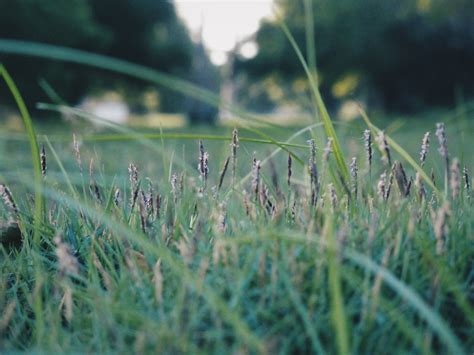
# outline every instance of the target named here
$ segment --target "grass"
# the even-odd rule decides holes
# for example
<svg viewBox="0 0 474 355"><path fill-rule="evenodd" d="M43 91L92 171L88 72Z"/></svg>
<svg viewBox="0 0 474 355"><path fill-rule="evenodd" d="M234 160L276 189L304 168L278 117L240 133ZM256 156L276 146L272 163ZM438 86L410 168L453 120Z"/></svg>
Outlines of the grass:
<svg viewBox="0 0 474 355"><path fill-rule="evenodd" d="M43 180L46 218L41 225L41 243L24 243L21 248L2 245L0 303L3 310L1 343L3 351L79 352L174 351L191 352L253 351L274 352L314 351L320 353L359 353L393 351L421 353L466 352L473 347L474 314L472 303L473 215L468 191L462 188L459 196L452 200L443 231L444 251L437 255L436 218L445 201L426 184L427 198L420 200L415 185L408 197L402 197L394 181L388 200L378 197L376 186L379 173L391 170L379 161L380 153L375 152L370 182L363 151L362 132L357 126L340 128L340 136L358 130L358 165L358 197L339 192L333 206L328 188L322 185L316 207L309 202L309 175L305 167L293 166L291 185L287 186L287 153L281 150L273 158L273 169L265 158L279 147L253 141L251 132L242 131L237 156L237 183L252 169L252 154L265 163L260 172L259 195L255 200L252 181L247 180L233 190L229 170L219 195L211 188L219 182L221 165L231 151L228 140L206 140L209 129L190 137L169 132L139 139L140 132L103 132L108 141L83 140L80 150L82 171L76 160L72 142L57 134L38 139L46 144L47 172ZM2 156L11 148L1 173L16 199L26 226L24 242L33 235L33 204L27 193L34 190L27 161L23 160L24 142L20 137L4 138ZM204 147L209 153L209 178L205 191L198 170L198 138L204 139ZM434 168L436 184L442 184L444 170L433 138L425 169ZM307 130L291 142L296 154L306 161L310 153L304 143L311 135ZM332 154L325 163L318 154L319 182L331 182ZM126 167L133 161L139 168L138 185L131 185ZM287 130L272 129L270 134L283 143L288 137ZM231 138L230 129L215 129L214 136ZM136 188L141 191L132 211L129 202ZM449 139L452 154L460 153L454 139ZM7 221L10 212L5 204L0 210ZM177 186L171 186L170 176L177 173ZM154 211L150 211L149 198L153 192ZM91 176L87 173L90 159L94 159ZM158 193L161 197L159 214L155 203ZM392 151L393 159L403 159L396 151ZM122 196L114 203L117 188ZM415 173L407 168L408 177Z"/></svg>
<svg viewBox="0 0 474 355"><path fill-rule="evenodd" d="M453 120L443 115L452 165L446 178L445 159L439 156L433 121L371 121L363 111L359 121L339 125L331 120L318 89L312 34L307 35L308 65L287 27L281 25L310 79L315 108L321 120L295 132L259 122L259 129L250 123L256 117L232 106L231 111L244 120L237 120L239 140L234 139L232 129L200 127L192 130L140 130L112 124L104 125L103 120L68 106L43 104L37 107L77 119L72 123L34 128L19 94L5 69L1 71L20 109L28 135L0 132L0 269L0 351L5 352L71 353L75 352L254 353L437 353L468 354L474 349L473 239L472 178L468 169L473 165L469 111ZM123 61L74 50L34 43L0 40L0 51L79 63L116 71L168 87L218 106L220 97L167 75ZM417 157L425 129L433 133L426 163ZM372 131L374 158L367 160L363 137L366 127ZM384 127L388 147L379 152L375 139ZM42 166L37 141L46 147L46 166ZM323 128L332 145L315 138ZM381 161L389 148L393 165ZM312 27L312 18L306 18L307 29ZM25 158L30 147L33 162Z"/></svg>

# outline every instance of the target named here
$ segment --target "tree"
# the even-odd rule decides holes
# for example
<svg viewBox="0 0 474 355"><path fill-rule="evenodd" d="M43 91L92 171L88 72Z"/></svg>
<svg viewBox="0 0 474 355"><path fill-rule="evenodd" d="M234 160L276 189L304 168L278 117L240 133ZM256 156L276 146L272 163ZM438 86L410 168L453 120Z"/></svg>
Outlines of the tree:
<svg viewBox="0 0 474 355"><path fill-rule="evenodd" d="M378 100L386 109L406 112L421 109L428 105L452 104L455 99L455 90L461 90L466 94L474 94L474 82L468 79L474 77L474 68L471 64L474 60L474 2L467 0L432 0L422 1L400 0L337 0L316 0L313 6L314 28L318 70L321 89L327 98L333 96L335 84L348 77L357 78L359 88L344 94L356 96L362 89L377 93ZM276 73L288 80L305 75L291 46L276 22L265 22L255 37L260 50L255 58L237 63L237 70L257 79L261 79ZM302 1L279 0L285 21L301 49L305 54L305 13Z"/></svg>
<svg viewBox="0 0 474 355"><path fill-rule="evenodd" d="M95 52L126 60L179 76L187 78L191 71L193 45L184 26L176 16L174 4L168 1L144 0L70 0L66 1L48 0L0 0L0 37L42 42ZM124 92L132 104L146 87L144 83L117 75L75 65L58 63L53 61L9 56L1 54L0 59L11 72L29 106L46 98L38 84L38 78L45 78L62 98L71 103L75 103L86 94L97 90L117 88ZM171 92L165 88L159 88L161 100L161 110L176 111L183 107L184 97Z"/></svg>

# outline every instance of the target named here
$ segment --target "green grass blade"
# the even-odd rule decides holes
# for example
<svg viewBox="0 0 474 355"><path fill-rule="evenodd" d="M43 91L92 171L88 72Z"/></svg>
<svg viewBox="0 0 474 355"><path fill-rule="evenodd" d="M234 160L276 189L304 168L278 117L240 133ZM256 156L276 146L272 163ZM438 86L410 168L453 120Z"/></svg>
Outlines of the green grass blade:
<svg viewBox="0 0 474 355"><path fill-rule="evenodd" d="M78 199L79 197L78 193L72 184L68 174L65 169L57 153L47 136L44 137L44 138L50 151L51 151L56 162L64 177L67 186L70 192L74 198Z"/></svg>
<svg viewBox="0 0 474 355"><path fill-rule="evenodd" d="M327 137L333 138L333 153L341 175L347 185L350 179L348 169L346 165L341 146L338 139L331 119L320 93L318 85L307 64L299 47L284 21L280 19L280 25L282 29L293 48L308 78L312 92L316 101L317 106L320 113L321 117Z"/></svg>
<svg viewBox="0 0 474 355"><path fill-rule="evenodd" d="M161 72L139 65L122 60L79 50L63 47L39 43L22 41L0 39L0 52L52 59L60 61L82 64L106 70L124 74L133 77L167 87L172 90L206 103L215 107L222 107L241 118L246 119L244 128L251 129L250 124L256 122L264 123L268 125L268 123L260 119L257 115L251 114L235 106L223 101L220 96L208 90L204 89L189 82ZM268 136L259 130L252 128L253 132L268 140ZM281 148L294 155L295 160L302 163L301 159L299 158L286 147ZM278 144L275 140L274 144Z"/></svg>
<svg viewBox="0 0 474 355"><path fill-rule="evenodd" d="M34 225L33 240L34 244L38 245L40 241L40 230L43 216L44 204L42 193L42 178L40 156L36 135L32 121L26 106L22 98L20 93L13 80L4 66L0 63L0 74L3 78L12 94L19 109L27 132L31 153L34 177L34 190L35 198L34 221Z"/></svg>
<svg viewBox="0 0 474 355"><path fill-rule="evenodd" d="M345 254L350 260L359 265L376 274L380 275L385 282L404 299L412 305L426 321L431 328L438 333L440 338L447 346L452 354L466 354L459 340L449 327L438 314L425 303L422 298L409 287L401 281L396 278L389 270L377 264L369 258L359 253L346 251Z"/></svg>
<svg viewBox="0 0 474 355"><path fill-rule="evenodd" d="M332 213L328 211L323 231L323 235L322 238L327 241L328 245L327 249L329 280L329 289L331 304L331 311L333 324L336 335L336 341L339 354L344 355L350 353L349 338L346 315L341 284L340 267L336 253L335 237L333 229L333 217Z"/></svg>

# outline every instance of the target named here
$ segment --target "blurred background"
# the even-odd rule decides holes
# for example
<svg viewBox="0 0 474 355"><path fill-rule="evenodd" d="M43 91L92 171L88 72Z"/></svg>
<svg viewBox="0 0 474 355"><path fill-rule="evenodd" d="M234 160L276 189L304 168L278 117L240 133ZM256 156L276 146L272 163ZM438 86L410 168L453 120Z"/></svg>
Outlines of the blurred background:
<svg viewBox="0 0 474 355"><path fill-rule="evenodd" d="M301 0L207 1L179 0L173 1L145 0L0 0L0 38L33 41L75 48L118 58L152 68L191 82L217 94L225 101L283 124L306 123L313 114L308 81L296 55L279 24L280 18L285 21L309 63L317 67L316 75L323 97L334 116L348 121L357 115L356 108L359 102L369 110L386 116L397 115L424 116L427 112L450 110L459 107L470 108L474 95L474 1L470 0ZM61 101L115 121L162 127L192 123L212 124L232 119L234 115L219 107L209 106L170 90L106 71L49 60L0 53L0 60L10 72L36 119L47 120L50 114L34 109L37 102ZM0 84L0 120L6 121L15 111L15 106L5 86ZM308 10L312 13L309 24L314 34L308 39L305 29L308 24Z"/></svg>

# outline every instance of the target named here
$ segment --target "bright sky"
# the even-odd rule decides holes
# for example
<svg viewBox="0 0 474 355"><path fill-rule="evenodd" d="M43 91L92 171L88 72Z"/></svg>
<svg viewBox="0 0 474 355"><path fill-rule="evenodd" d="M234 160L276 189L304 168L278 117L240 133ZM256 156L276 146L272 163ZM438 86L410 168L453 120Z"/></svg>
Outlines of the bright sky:
<svg viewBox="0 0 474 355"><path fill-rule="evenodd" d="M199 34L202 27L202 34L203 42L210 52L211 59L215 65L220 65L226 62L226 53L234 48L237 41L244 39L256 32L259 26L260 20L264 17L271 17L273 0L175 0L176 7L179 15L188 26L195 37ZM257 51L256 44L250 43L242 47L241 54L249 58L255 55Z"/></svg>

